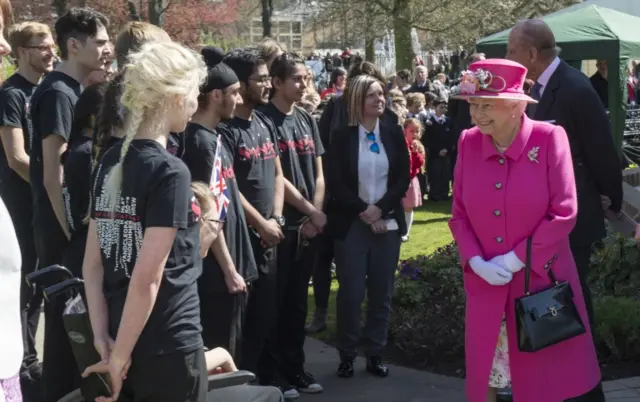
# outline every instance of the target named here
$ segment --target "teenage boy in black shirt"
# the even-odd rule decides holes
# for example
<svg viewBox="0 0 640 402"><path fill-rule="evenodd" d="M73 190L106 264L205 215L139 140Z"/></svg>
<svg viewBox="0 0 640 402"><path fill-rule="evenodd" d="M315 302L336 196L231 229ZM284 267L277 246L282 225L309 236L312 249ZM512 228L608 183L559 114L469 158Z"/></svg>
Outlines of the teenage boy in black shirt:
<svg viewBox="0 0 640 402"><path fill-rule="evenodd" d="M272 358L272 373L279 372L293 386L301 392L310 393L322 392L322 386L316 382L313 376L304 371L304 359L305 324L307 309L308 283L315 260L314 246L309 243L326 225L326 215L322 212L325 193L321 156L324 152L315 120L311 115L294 105L302 99L306 90L307 69L303 60L289 53L285 53L275 58L270 70L274 87L271 102L260 109L265 115L271 118L277 130L280 154L285 182L285 196L284 215L287 223L284 229L285 240L278 245L278 323L274 329L268 347L268 356Z"/></svg>
<svg viewBox="0 0 640 402"><path fill-rule="evenodd" d="M271 86L271 82L267 66L256 48L235 49L225 56L224 61L236 74L240 82L240 94L242 98L242 105L237 105L234 118L226 123L224 129L219 128L234 159L233 165L246 217L249 225L254 255L259 271L259 279L251 286L246 318L240 367L255 372L263 385L275 385L281 388L286 397L294 397L298 392L285 384L270 384L269 371L270 367L264 368L260 363L268 335L276 324L277 318L277 307L276 246L284 237L282 229L286 222L282 214L284 199L284 183L277 145L276 133L271 121L261 113L253 109L267 103Z"/></svg>
<svg viewBox="0 0 640 402"><path fill-rule="evenodd" d="M69 239L69 229L66 221L62 191L63 170L60 157L66 149L74 116L74 108L82 89L81 83L92 71L104 69L106 60L110 55L109 37L106 28L109 22L103 15L90 9L73 8L55 22L56 40L61 53L62 62L58 69L48 74L33 94L31 101L31 113L33 128L33 136L30 169L31 186L34 204L34 236L40 267L60 263ZM59 360L68 358L66 348L59 346L68 341L61 319L61 314L64 308L64 300L53 299L45 304L46 323L45 328L43 379L44 383L45 402L54 402L77 387L78 378L74 378L67 372L58 368Z"/></svg>
<svg viewBox="0 0 640 402"><path fill-rule="evenodd" d="M251 240L234 173L233 161L216 128L222 119L231 119L237 104L243 102L239 94L240 85L236 75L225 63L220 63L222 52L206 47L202 53L209 68L206 82L200 89L201 94L198 99L199 107L185 130L185 150L182 158L189 168L193 180L217 187L215 177L222 177L226 185L227 191L217 196L227 199L219 201L228 203L224 220L223 230L213 244L210 251L203 260L203 274L198 281L203 341L208 348L223 347L236 356L240 345L247 298L247 284L259 278L251 244Z"/></svg>
<svg viewBox="0 0 640 402"><path fill-rule="evenodd" d="M62 167L59 156L65 151L73 120L75 104L82 90L81 82L93 71L104 69L104 61L110 54L109 38L106 28L108 23L106 17L92 9L72 8L56 22L55 27L57 43L60 49L62 62L58 69L47 75L33 95L31 111L33 126L32 161L30 168L31 183L34 200L34 223L36 242L40 266L46 266L60 262L69 234L66 221L62 196Z"/></svg>
<svg viewBox="0 0 640 402"><path fill-rule="evenodd" d="M4 201L14 224L21 251L22 262L21 303L21 316L24 340L24 356L20 373L23 396L26 401L39 401L42 397L40 389L41 368L37 356L35 345L35 336L38 325L42 300L42 292L35 292L28 287L24 277L35 269L37 264L37 257L32 226L32 199L29 181L30 145L32 132L29 111L29 102L42 76L53 69L54 49L55 45L50 29L47 25L35 22L24 22L11 27L8 38L19 70L4 82L0 94L0 137L4 152L0 152L0 195Z"/></svg>

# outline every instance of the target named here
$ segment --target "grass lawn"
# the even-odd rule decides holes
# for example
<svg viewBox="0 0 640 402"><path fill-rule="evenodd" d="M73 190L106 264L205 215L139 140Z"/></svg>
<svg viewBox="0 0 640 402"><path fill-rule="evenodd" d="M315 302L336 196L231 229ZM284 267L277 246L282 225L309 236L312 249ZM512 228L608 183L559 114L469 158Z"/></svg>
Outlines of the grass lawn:
<svg viewBox="0 0 640 402"><path fill-rule="evenodd" d="M402 244L401 253L401 260L408 259L417 256L432 253L436 249L445 245L452 241L452 237L447 223L450 216L451 208L451 202L433 203L425 202L424 206L414 212L414 222L409 237L409 241ZM332 283L331 294L329 300L328 328L324 332L312 335L316 338L322 340L332 340L335 336L335 299L338 285L336 279ZM309 317L312 317L315 307L313 290L310 286L308 301Z"/></svg>

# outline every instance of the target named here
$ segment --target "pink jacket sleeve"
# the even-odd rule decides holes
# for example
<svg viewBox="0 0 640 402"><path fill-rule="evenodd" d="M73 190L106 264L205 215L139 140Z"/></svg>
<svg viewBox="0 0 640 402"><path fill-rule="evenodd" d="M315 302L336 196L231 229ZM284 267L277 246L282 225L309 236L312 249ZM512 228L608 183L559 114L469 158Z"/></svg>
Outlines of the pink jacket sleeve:
<svg viewBox="0 0 640 402"><path fill-rule="evenodd" d="M577 197L573 165L568 138L565 130L558 125L553 130L550 136L547 148L547 172L549 193L550 197L547 215L533 231L532 254L532 271L542 276L546 276L545 265L554 260L561 241L567 239L574 227L577 219ZM521 262L526 262L526 250L527 238L515 247L514 252Z"/></svg>
<svg viewBox="0 0 640 402"><path fill-rule="evenodd" d="M481 246L469 222L463 200L463 179L464 173L463 169L464 161L464 142L467 131L465 130L461 135L458 144L458 153L454 173L453 192L452 215L449 224L453 237L457 244L462 267L466 266L469 259L475 256L479 256L484 258Z"/></svg>

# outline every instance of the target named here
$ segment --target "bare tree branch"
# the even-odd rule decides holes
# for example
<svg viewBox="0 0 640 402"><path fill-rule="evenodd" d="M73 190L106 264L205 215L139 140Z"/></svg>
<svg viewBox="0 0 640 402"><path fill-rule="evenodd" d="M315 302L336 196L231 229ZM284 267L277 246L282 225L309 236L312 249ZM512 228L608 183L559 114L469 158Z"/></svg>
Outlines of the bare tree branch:
<svg viewBox="0 0 640 402"><path fill-rule="evenodd" d="M167 4L161 11L159 14L159 15L163 15L169 8L173 2L173 0L169 0Z"/></svg>

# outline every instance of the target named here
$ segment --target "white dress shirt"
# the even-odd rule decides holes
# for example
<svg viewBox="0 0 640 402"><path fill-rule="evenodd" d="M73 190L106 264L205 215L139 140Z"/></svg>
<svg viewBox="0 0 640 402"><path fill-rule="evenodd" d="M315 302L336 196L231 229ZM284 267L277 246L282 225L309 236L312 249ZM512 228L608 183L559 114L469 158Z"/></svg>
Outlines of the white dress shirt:
<svg viewBox="0 0 640 402"><path fill-rule="evenodd" d="M366 139L368 132L361 124L359 128L358 177L359 178L358 191L359 198L369 205L375 204L386 194L388 181L389 163L384 145L381 140L380 133L379 119L374 129L375 141L378 145L379 149L379 154L370 150L373 141ZM387 225L390 230L398 225L395 220L388 220Z"/></svg>
<svg viewBox="0 0 640 402"><path fill-rule="evenodd" d="M558 67L561 61L559 57L556 57L552 62L538 78L537 81L540 85L540 98L541 98L548 83L551 77Z"/></svg>
<svg viewBox="0 0 640 402"><path fill-rule="evenodd" d="M0 198L0 256L0 379L8 379L18 374L23 356L22 329L20 317L21 256L20 250L13 223L4 204Z"/></svg>

